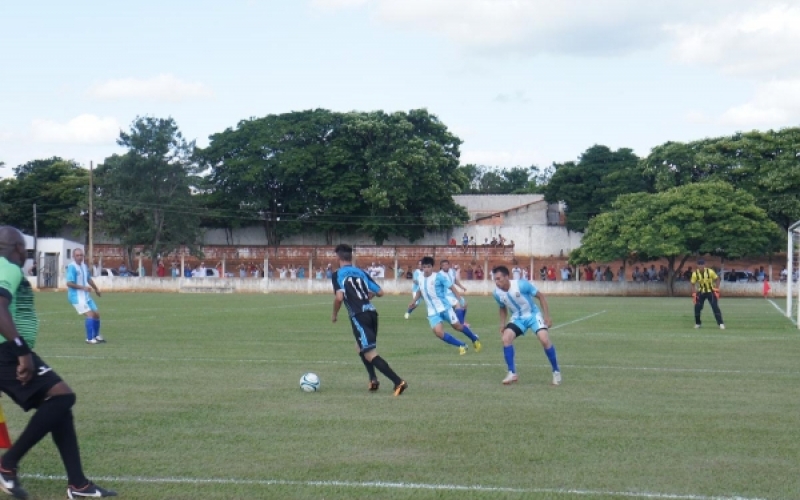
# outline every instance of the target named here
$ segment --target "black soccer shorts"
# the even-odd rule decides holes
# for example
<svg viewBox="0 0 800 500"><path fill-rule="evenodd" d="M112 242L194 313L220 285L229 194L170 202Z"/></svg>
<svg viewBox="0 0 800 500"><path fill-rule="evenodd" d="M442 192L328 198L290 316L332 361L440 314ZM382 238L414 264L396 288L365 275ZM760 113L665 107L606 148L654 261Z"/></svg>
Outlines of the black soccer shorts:
<svg viewBox="0 0 800 500"><path fill-rule="evenodd" d="M364 353L376 348L378 325L378 313L375 311L365 311L357 314L351 318L353 333L360 348L360 352Z"/></svg>
<svg viewBox="0 0 800 500"><path fill-rule="evenodd" d="M20 406L26 412L33 408L37 408L44 399L48 391L62 380L59 375L40 358L35 352L31 353L34 365L34 377L24 386L17 378L18 357L13 351L12 342L5 342L0 345L0 391L6 394Z"/></svg>

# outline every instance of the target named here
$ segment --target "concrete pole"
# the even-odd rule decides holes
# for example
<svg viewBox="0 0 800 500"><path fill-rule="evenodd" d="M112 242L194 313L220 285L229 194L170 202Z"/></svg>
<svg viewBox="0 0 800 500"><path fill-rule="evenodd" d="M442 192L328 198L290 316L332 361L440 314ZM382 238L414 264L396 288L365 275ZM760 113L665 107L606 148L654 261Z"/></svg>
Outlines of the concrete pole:
<svg viewBox="0 0 800 500"><path fill-rule="evenodd" d="M181 258L180 275L179 277L182 278L185 276L185 256L182 252L181 254Z"/></svg>

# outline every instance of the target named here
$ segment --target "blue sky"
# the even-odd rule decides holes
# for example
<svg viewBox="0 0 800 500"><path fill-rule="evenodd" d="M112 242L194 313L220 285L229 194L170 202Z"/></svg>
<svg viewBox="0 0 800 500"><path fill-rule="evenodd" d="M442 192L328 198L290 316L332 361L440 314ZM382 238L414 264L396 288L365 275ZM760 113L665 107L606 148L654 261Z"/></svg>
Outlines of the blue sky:
<svg viewBox="0 0 800 500"><path fill-rule="evenodd" d="M744 130L798 126L800 113L800 1L744 0L301 0L156 1L118 2L78 0L72 2L52 1L4 2L0 8L0 161L7 163L0 176L11 176L11 167L33 159L58 155L89 165L121 150L114 140L139 115L174 116L185 136L204 146L209 135L234 126L240 119L319 107L340 111L401 110L423 107L435 114L462 139L462 162L507 167L573 160L593 144L633 148L641 157L666 140L686 141Z"/></svg>

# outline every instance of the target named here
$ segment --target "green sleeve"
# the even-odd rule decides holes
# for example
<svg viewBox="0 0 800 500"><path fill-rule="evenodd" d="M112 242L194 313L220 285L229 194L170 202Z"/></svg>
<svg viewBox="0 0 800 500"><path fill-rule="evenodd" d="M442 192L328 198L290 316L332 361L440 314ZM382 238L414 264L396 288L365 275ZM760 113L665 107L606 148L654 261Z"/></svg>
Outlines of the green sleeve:
<svg viewBox="0 0 800 500"><path fill-rule="evenodd" d="M22 279L24 279L21 268L10 262L4 258L0 258L0 288L4 289L11 295L12 301L18 289Z"/></svg>

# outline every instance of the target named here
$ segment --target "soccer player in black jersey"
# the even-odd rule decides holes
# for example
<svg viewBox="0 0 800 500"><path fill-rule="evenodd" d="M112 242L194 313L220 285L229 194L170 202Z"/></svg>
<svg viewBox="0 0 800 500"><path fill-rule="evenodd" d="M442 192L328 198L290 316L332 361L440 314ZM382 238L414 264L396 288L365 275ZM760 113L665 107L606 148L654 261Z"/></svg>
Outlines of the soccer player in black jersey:
<svg viewBox="0 0 800 500"><path fill-rule="evenodd" d="M408 384L397 375L383 358L378 355L376 348L378 325L378 314L375 308L371 303L371 298L375 296L382 296L383 292L379 285L374 281L363 271L352 265L352 247L345 244L340 244L335 249L339 262L339 269L333 273L332 283L335 294L335 299L333 305L332 322L336 322L339 311L343 302L348 311L356 341L356 347L370 377L369 391L377 391L380 385L375 372L376 368L394 383L394 395L399 396L407 389Z"/></svg>

